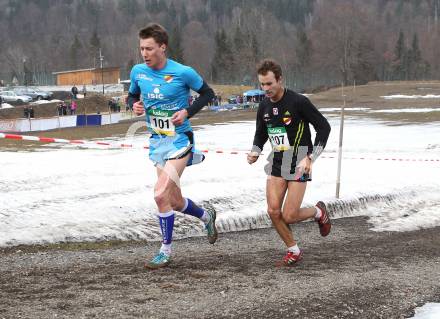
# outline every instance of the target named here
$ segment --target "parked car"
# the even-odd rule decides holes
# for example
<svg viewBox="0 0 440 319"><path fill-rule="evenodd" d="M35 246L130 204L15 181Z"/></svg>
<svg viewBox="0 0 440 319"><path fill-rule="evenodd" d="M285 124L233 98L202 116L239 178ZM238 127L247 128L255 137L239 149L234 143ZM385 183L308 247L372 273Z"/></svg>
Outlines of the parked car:
<svg viewBox="0 0 440 319"><path fill-rule="evenodd" d="M0 94L3 99L4 102L11 102L28 103L32 101L32 97L25 95L19 95L17 94L13 91L2 91Z"/></svg>
<svg viewBox="0 0 440 319"><path fill-rule="evenodd" d="M47 99L51 99L53 96L53 92L47 91L43 91L38 89L25 87L14 88L14 92L19 95L24 95L32 97L35 100Z"/></svg>

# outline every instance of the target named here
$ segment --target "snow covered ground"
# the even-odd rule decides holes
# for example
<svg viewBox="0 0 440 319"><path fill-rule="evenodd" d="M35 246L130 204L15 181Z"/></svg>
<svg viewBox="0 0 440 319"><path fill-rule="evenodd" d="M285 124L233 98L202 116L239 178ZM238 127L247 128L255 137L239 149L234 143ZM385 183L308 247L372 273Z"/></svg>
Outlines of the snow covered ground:
<svg viewBox="0 0 440 319"><path fill-rule="evenodd" d="M382 98L387 99L439 99L440 97L440 95L429 94L423 95L408 95L400 94L397 94L393 95L381 96Z"/></svg>
<svg viewBox="0 0 440 319"><path fill-rule="evenodd" d="M156 209L153 197L153 186L156 178L154 168L147 158L147 151L141 147L149 143L144 135L113 141L118 143L129 142L136 146L132 149L80 149L67 145L61 148L48 148L33 152L2 152L0 158L1 173L0 178L0 246L68 241L119 239L159 239L159 233L155 215ZM337 200L335 196L338 118L329 117L333 129L326 151L314 166L313 179L305 196L304 205L312 205L319 200L325 200L337 208L336 217L363 215L370 216L372 228L377 231L404 231L440 225L440 214L433 214L440 209L440 161L440 128L439 124L388 126L378 121L349 119L345 124L344 141L344 158L342 166L341 199ZM266 163L264 156L253 166L247 164L245 154L251 143L255 125L251 122L202 126L196 131L196 143L200 149L238 150L240 154L219 154L209 151L204 163L187 169L182 179L183 194L206 206L211 204L218 211L220 230L227 231L269 226L270 222L265 214L265 176L263 168ZM196 236L202 234L202 225L190 217L178 217L176 224L176 237Z"/></svg>
<svg viewBox="0 0 440 319"><path fill-rule="evenodd" d="M415 316L410 318L419 319L436 319L440 318L440 303L427 303L421 307L417 307L415 310Z"/></svg>
<svg viewBox="0 0 440 319"><path fill-rule="evenodd" d="M0 247L23 244L120 239L139 239L158 240L160 236L155 215L156 210L153 198L154 168L147 158L147 151L142 147L149 144L146 136L107 141L118 143L134 143L133 149L109 149L102 147L87 149L70 146L50 147L33 152L18 152L0 151ZM440 123L392 126L376 120L360 120L349 116L345 124L341 188L341 199L335 199L335 191L339 126L337 116L329 115L332 133L325 152L314 166L313 182L309 184L303 205L312 205L318 200L327 201L336 211L335 217L366 215L374 231L405 231L440 226L440 141ZM214 207L219 215L218 223L221 232L269 226L270 222L265 213L265 176L263 169L266 162L264 156L253 166L246 164L246 152L250 146L255 126L254 121L197 127L196 143L200 149L211 149L204 163L187 169L182 179L183 194L206 207ZM178 216L175 229L175 238L203 235L203 225L190 217ZM414 319L431 319L440 317L440 303L428 303L416 309ZM360 107L346 110L370 112L435 112L438 108L373 110ZM440 96L415 96L395 95L382 98L439 98ZM238 154L218 154L211 150L238 151ZM123 91L119 86L106 87L106 91ZM333 112L339 109L322 108L323 112ZM98 86L86 90L103 90ZM61 91L71 87L60 87ZM46 88L54 92L54 87Z"/></svg>

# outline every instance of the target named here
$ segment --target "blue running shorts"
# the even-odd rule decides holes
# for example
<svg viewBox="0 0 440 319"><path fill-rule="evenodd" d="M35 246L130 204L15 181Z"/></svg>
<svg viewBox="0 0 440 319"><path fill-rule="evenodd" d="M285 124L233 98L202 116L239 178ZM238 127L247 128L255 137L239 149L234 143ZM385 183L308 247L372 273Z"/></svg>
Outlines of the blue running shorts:
<svg viewBox="0 0 440 319"><path fill-rule="evenodd" d="M163 167L168 160L178 159L182 158L191 153L190 159L188 161L187 166L198 164L202 162L205 158L203 154L195 150L194 141L194 136L192 131L188 131L183 133L177 133L173 136L169 136L157 134L152 135L149 140L150 144L149 149L149 157L156 167L158 165Z"/></svg>

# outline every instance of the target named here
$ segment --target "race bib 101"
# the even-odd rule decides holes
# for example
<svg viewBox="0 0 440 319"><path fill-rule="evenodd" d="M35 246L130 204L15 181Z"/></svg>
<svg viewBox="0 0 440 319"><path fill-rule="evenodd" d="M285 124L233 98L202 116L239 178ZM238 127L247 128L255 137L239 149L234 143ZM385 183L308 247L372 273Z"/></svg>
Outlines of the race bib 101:
<svg viewBox="0 0 440 319"><path fill-rule="evenodd" d="M156 134L160 134L170 136L175 136L175 127L171 120L171 118L175 111L168 110L148 109L147 114L148 112L150 128Z"/></svg>

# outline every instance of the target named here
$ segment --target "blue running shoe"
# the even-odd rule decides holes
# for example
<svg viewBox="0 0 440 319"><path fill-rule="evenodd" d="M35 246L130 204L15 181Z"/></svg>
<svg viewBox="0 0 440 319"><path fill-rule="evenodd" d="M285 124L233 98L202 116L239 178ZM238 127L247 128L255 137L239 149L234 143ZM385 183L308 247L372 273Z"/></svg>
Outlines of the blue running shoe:
<svg viewBox="0 0 440 319"><path fill-rule="evenodd" d="M214 244L216 241L218 237L218 234L215 223L216 218L216 214L215 210L206 210L207 214L210 216L210 220L209 221L205 226L207 233L208 240L210 244Z"/></svg>
<svg viewBox="0 0 440 319"><path fill-rule="evenodd" d="M147 263L145 263L144 267L150 269L156 269L168 266L170 264L171 260L171 256L169 256L162 252L159 252L152 260Z"/></svg>

